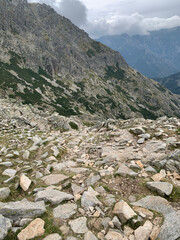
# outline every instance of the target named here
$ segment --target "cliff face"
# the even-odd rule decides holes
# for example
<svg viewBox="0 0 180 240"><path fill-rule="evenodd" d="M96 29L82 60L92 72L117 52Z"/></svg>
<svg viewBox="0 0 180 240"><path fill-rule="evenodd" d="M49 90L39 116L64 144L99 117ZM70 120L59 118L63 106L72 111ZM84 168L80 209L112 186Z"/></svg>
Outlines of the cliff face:
<svg viewBox="0 0 180 240"><path fill-rule="evenodd" d="M1 95L18 99L26 103L30 103L43 109L54 110L58 111L60 114L68 116L88 113L104 117L128 118L138 116L143 116L147 118L154 118L166 114L171 116L180 114L180 99L156 82L145 77L129 67L121 55L102 44L91 39L88 34L78 28L67 19L59 15L50 7L44 4L28 4L26 0L0 0L0 83Z"/></svg>

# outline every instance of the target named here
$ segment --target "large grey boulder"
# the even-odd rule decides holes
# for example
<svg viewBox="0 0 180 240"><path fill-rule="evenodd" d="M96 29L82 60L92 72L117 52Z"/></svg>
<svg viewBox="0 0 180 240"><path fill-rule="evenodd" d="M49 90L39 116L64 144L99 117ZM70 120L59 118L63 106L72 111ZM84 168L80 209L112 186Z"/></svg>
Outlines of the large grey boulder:
<svg viewBox="0 0 180 240"><path fill-rule="evenodd" d="M172 206L171 206L167 200L161 197L152 196L148 196L134 203L132 205L139 206L152 210L162 213L164 216L164 222L161 228L158 238L160 240L176 240L180 238L180 211L175 211Z"/></svg>
<svg viewBox="0 0 180 240"><path fill-rule="evenodd" d="M6 239L5 238L7 234L9 229L12 227L10 219L6 218L0 214L0 240Z"/></svg>
<svg viewBox="0 0 180 240"><path fill-rule="evenodd" d="M163 196L167 195L166 196L172 195L171 194L173 190L173 185L171 183L163 182L147 182L146 184L149 189L153 191L156 191L159 195Z"/></svg>
<svg viewBox="0 0 180 240"><path fill-rule="evenodd" d="M14 221L17 221L23 218L33 218L41 215L46 212L46 208L44 202L44 201L35 202L31 202L26 199L23 199L23 200L15 202L4 203L0 202L0 214L1 214L5 217L9 218Z"/></svg>
<svg viewBox="0 0 180 240"><path fill-rule="evenodd" d="M42 191L40 191L36 194L35 201L45 200L43 201L48 202L49 202L55 205L59 204L64 201L70 200L74 198L73 195L60 191L52 189L46 189Z"/></svg>

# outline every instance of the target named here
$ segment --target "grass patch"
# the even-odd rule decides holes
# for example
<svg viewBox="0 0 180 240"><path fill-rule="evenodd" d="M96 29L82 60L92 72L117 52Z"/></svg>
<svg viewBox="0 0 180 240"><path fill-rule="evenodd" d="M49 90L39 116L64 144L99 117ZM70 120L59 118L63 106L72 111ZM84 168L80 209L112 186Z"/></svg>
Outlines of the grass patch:
<svg viewBox="0 0 180 240"><path fill-rule="evenodd" d="M70 121L72 122L69 122L69 126L70 125L72 129L77 130L79 129L78 125L74 122Z"/></svg>

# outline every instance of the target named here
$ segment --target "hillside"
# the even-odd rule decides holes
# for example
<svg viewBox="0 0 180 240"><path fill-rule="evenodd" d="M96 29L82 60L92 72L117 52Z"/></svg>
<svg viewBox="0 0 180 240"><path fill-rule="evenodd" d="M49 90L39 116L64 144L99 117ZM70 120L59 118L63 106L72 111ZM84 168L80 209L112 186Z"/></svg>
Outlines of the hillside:
<svg viewBox="0 0 180 240"><path fill-rule="evenodd" d="M180 72L177 73L172 75L164 78L158 78L154 80L156 80L162 84L164 86L173 92L173 93L178 94L180 95Z"/></svg>
<svg viewBox="0 0 180 240"><path fill-rule="evenodd" d="M50 7L44 4L28 4L26 0L16 0L8 1L0 0L0 93L2 97L10 97L27 104L31 104L43 110L47 110L51 112L57 111L60 114L65 116L78 115L92 115L99 118L125 118L136 117L155 118L162 115L175 116L180 116L180 99L158 83L145 77L128 66L124 59L118 52L114 51L102 44L91 39L86 33L75 26L67 19L59 15Z"/></svg>
<svg viewBox="0 0 180 240"><path fill-rule="evenodd" d="M176 28L160 30L158 31L153 31L148 34L150 35L139 35L129 36L126 34L114 36L103 36L97 40L105 44L115 50L119 51L126 60L128 64L132 67L136 69L146 76L151 78L164 77L170 75L179 71L180 67L180 27L176 27Z"/></svg>

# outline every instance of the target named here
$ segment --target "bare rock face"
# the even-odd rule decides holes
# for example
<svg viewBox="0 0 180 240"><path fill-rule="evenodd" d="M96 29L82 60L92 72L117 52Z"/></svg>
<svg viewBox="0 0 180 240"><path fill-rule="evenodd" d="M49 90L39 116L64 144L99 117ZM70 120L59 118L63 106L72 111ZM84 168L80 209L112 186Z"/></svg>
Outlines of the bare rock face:
<svg viewBox="0 0 180 240"><path fill-rule="evenodd" d="M22 102L38 106L40 108L47 109L52 112L55 110L60 114L65 116L80 115L79 113L100 115L103 118L109 118L113 116L115 118L144 117L153 119L164 114L171 116L180 116L180 101L178 97L172 94L158 83L145 77L133 69L129 68L122 56L117 52L96 41L92 40L87 34L74 25L67 19L57 14L55 10L44 4L29 4L24 0L0 0L0 36L2 40L0 44L0 56L1 68L4 74L1 74L0 83L4 95L14 98L18 97ZM9 81L6 81L7 74Z"/></svg>
<svg viewBox="0 0 180 240"><path fill-rule="evenodd" d="M44 226L45 222L42 219L38 218L34 220L28 225L28 226L19 233L17 237L18 237L18 240L26 240L41 236L43 235L45 231Z"/></svg>

